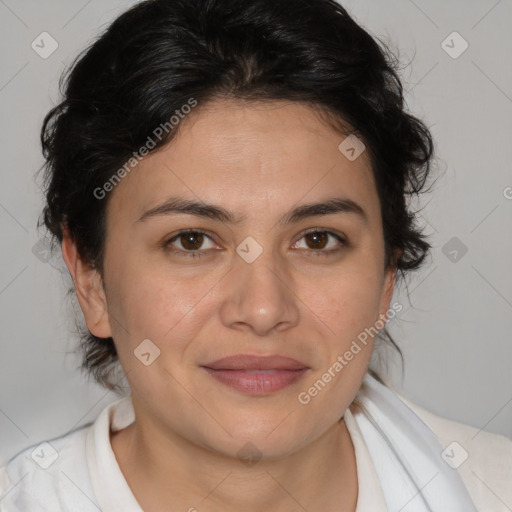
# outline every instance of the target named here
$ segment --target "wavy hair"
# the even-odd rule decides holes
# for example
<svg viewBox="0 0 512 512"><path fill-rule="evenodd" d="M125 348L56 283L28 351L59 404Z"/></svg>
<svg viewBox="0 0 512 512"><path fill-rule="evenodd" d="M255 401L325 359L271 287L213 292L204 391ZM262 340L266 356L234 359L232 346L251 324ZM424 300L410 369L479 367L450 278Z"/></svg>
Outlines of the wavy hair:
<svg viewBox="0 0 512 512"><path fill-rule="evenodd" d="M424 123L407 112L396 59L383 42L376 40L353 19L342 6L332 0L145 0L118 16L91 45L81 52L59 82L62 101L46 115L41 131L45 176L45 200L43 221L54 241L62 242L63 229L67 228L83 260L103 274L106 200L98 200L94 194L143 144L156 127L164 123L192 96L200 105L216 98L251 100L286 100L307 103L357 133L368 148L380 200L387 265L394 265L402 278L408 272L419 268L431 247L416 223L416 215L407 207L407 198L424 190L431 166L433 151L432 137ZM80 333L83 356L82 369L107 388L119 389L113 378L118 360L113 338L99 339L86 329ZM177 131L172 130L158 142L152 151L169 142ZM384 326L385 339L401 352Z"/></svg>

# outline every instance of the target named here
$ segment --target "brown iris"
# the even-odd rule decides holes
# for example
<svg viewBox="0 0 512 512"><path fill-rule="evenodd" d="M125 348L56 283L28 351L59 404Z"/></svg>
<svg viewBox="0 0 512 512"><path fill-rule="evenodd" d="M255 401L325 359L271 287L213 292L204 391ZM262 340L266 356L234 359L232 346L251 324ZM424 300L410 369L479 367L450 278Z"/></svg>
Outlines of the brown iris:
<svg viewBox="0 0 512 512"><path fill-rule="evenodd" d="M184 233L180 235L180 240L184 248L191 251L195 250L199 250L203 243L205 234L198 232L190 232L188 233Z"/></svg>
<svg viewBox="0 0 512 512"><path fill-rule="evenodd" d="M312 232L305 235L306 240L307 239L313 239L314 241L314 246L309 248L314 249L319 249L323 248L327 244L328 238L328 234L325 232Z"/></svg>

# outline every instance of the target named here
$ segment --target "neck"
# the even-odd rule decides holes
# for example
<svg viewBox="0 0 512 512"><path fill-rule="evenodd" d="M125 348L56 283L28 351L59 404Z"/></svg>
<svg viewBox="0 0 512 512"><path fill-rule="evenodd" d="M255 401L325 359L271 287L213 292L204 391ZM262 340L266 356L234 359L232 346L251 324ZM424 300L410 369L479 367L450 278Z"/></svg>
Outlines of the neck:
<svg viewBox="0 0 512 512"><path fill-rule="evenodd" d="M250 512L304 510L322 510L326 512L355 512L357 498L357 475L354 449L344 419L336 423L318 439L285 458L274 460L263 459L250 463L205 449L192 443L175 433L169 433L151 422L136 422L119 432L111 434L112 447L124 476L141 507L148 512L167 510L169 502L173 504L173 510L205 512L216 510L231 511L244 510Z"/></svg>

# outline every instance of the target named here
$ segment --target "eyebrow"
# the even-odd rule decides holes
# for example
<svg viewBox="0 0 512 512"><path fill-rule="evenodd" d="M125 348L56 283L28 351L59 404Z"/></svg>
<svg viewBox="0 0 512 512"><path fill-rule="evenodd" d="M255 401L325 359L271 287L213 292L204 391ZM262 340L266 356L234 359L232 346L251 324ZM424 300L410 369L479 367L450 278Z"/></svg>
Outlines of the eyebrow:
<svg viewBox="0 0 512 512"><path fill-rule="evenodd" d="M200 201L192 201L177 197L171 197L163 203L152 208L143 213L137 222L141 222L153 217L165 215L180 214L186 214L231 224L238 224L247 218L244 216L237 216L228 210L221 206L207 203ZM284 225L296 223L306 218L341 213L346 213L351 214L357 217L365 223L368 223L368 217L365 211L359 204L352 200L345 198L329 198L324 201L313 203L304 204L293 209L287 213L279 220L279 224Z"/></svg>

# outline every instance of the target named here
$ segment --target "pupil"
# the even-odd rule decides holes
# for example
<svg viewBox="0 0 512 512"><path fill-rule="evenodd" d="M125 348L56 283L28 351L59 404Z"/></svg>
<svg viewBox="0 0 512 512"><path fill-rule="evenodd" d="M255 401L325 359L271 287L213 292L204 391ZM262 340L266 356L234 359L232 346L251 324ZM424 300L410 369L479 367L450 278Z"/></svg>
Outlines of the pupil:
<svg viewBox="0 0 512 512"><path fill-rule="evenodd" d="M182 240L182 244L185 249L194 250L196 250L200 248L202 240L202 233L188 233L181 236L185 239L185 243L183 243L183 238Z"/></svg>
<svg viewBox="0 0 512 512"><path fill-rule="evenodd" d="M307 236L311 238L316 240L317 241L313 243L318 245L318 241L323 242L327 241L327 234L322 232L316 232L312 233L309 233ZM324 243L320 243L321 247L324 247L325 245ZM315 248L319 248L317 245L316 247L312 247Z"/></svg>

